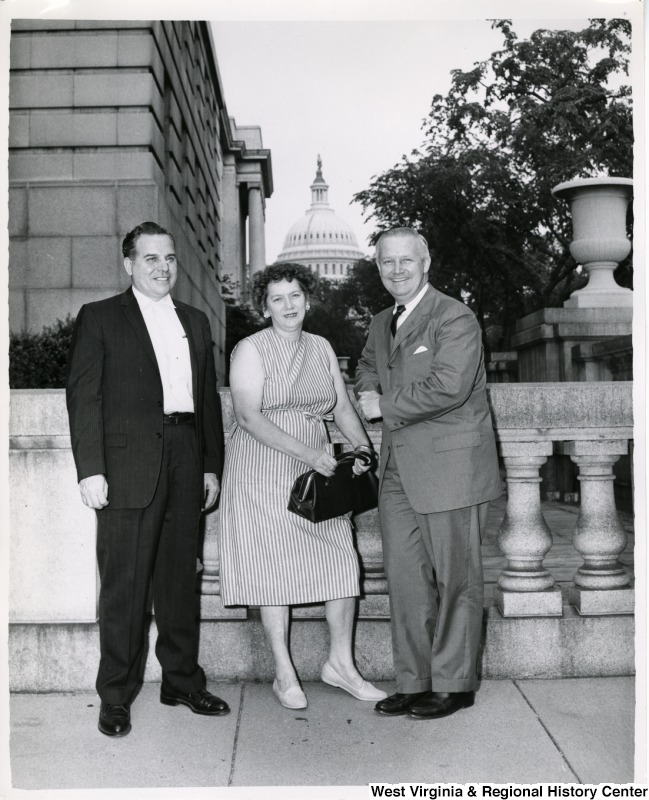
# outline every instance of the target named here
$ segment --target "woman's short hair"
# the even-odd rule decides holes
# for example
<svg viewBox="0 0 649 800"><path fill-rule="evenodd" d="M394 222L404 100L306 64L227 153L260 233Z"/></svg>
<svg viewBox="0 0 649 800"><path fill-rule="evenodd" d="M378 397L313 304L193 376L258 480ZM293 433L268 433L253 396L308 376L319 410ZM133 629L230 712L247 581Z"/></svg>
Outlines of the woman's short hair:
<svg viewBox="0 0 649 800"><path fill-rule="evenodd" d="M295 263L280 262L269 266L254 275L251 287L251 295L254 306L261 314L266 308L266 302L269 284L283 280L291 281L295 280L308 298L313 292L316 285L316 277L309 268L301 264Z"/></svg>

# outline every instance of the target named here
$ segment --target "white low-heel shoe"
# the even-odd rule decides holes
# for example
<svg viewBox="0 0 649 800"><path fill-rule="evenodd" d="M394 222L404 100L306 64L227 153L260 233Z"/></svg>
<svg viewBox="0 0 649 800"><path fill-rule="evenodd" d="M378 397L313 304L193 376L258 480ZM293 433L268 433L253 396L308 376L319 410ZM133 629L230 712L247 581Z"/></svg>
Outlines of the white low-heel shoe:
<svg viewBox="0 0 649 800"><path fill-rule="evenodd" d="M307 707L307 700L305 695L299 686L293 686L283 692L279 689L277 678L275 679L272 688L274 693L282 706L289 709L301 709Z"/></svg>
<svg viewBox="0 0 649 800"><path fill-rule="evenodd" d="M375 702L384 699L388 696L386 692L377 688L370 683L364 680L360 687L357 689L350 684L341 676L337 672L327 661L322 668L321 677L322 681L334 687L343 689L357 699L363 701L370 701Z"/></svg>

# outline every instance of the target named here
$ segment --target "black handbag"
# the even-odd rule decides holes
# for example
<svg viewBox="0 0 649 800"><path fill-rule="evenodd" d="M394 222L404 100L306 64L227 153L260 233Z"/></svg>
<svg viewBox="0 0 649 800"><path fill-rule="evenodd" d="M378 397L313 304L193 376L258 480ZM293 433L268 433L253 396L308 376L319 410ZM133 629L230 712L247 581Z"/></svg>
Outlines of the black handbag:
<svg viewBox="0 0 649 800"><path fill-rule="evenodd" d="M372 469L356 476L351 469L356 459L372 464L375 459L374 454L363 450L341 453L335 457L338 463L334 475L326 478L315 470L308 471L297 477L291 490L288 510L315 523L324 521L351 512L359 513L376 507L378 502L378 481Z"/></svg>

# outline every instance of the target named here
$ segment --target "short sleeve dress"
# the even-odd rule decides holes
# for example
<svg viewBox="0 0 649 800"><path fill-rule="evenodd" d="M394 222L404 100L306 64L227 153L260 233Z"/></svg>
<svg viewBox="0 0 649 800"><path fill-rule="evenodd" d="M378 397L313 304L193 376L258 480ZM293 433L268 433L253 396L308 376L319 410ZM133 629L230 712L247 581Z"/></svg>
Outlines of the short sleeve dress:
<svg viewBox="0 0 649 800"><path fill-rule="evenodd" d="M306 464L258 441L236 425L227 443L220 506L220 573L221 595L224 605L288 605L310 603L359 595L359 567L349 518L343 516L319 523L312 523L287 510L289 494L296 477L308 469ZM269 327L247 338L261 358L265 376L261 411L276 425L313 448L330 448L324 417L335 406L336 394L330 370L329 346L322 337L302 332L297 342L282 339Z"/></svg>

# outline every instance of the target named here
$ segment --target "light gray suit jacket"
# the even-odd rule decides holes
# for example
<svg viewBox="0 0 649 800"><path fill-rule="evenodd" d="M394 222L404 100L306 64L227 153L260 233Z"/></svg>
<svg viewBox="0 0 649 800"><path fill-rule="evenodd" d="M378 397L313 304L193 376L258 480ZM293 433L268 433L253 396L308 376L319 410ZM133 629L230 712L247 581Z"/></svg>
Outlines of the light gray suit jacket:
<svg viewBox="0 0 649 800"><path fill-rule="evenodd" d="M494 433L486 395L486 378L481 331L473 312L466 306L429 286L424 296L399 328L392 343L390 329L393 307L381 311L371 322L367 342L356 370L356 391L375 390L381 394L380 406L383 419L383 437L381 449L381 480L390 452L394 456L408 501L416 513L433 513L475 505L499 497L501 488Z"/></svg>

